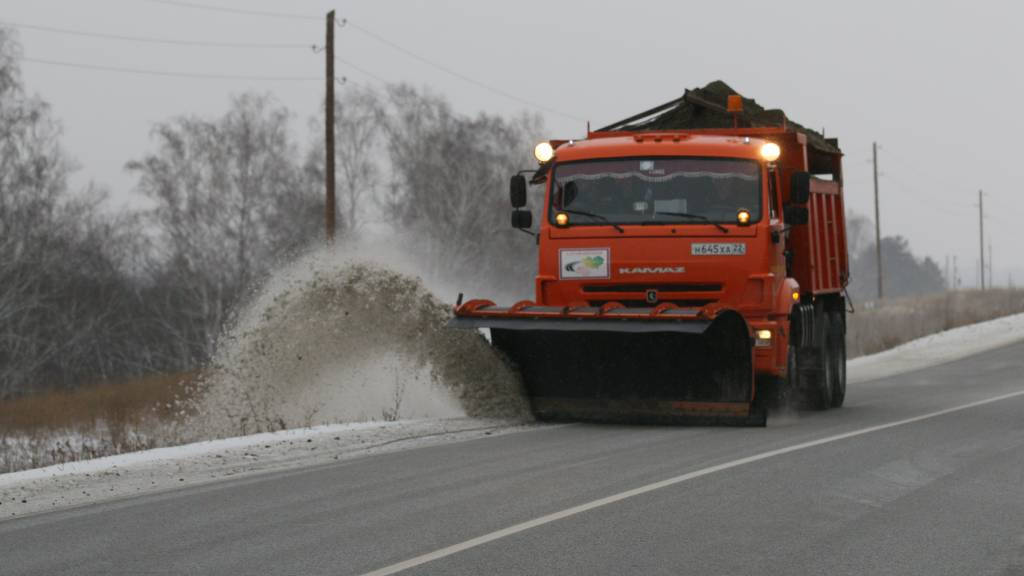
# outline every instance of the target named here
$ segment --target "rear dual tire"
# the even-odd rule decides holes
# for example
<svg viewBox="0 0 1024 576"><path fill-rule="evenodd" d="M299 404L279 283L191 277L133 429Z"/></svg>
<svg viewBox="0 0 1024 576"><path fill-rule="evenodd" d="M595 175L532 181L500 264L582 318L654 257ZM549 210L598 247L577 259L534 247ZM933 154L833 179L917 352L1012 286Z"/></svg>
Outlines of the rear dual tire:
<svg viewBox="0 0 1024 576"><path fill-rule="evenodd" d="M821 316L820 326L822 346L817 350L817 356L814 368L803 373L805 397L808 407L815 410L823 410L841 407L844 403L846 391L846 353L844 320L841 313L827 312Z"/></svg>
<svg viewBox="0 0 1024 576"><path fill-rule="evenodd" d="M809 407L814 410L825 410L832 406L833 392L835 388L835 366L830 349L831 339L832 321L831 314L822 315L819 329L821 330L823 345L816 351L818 356L815 369L804 375L809 381L806 387L807 397Z"/></svg>
<svg viewBox="0 0 1024 576"><path fill-rule="evenodd" d="M842 313L832 313L831 317L826 348L828 352L828 360L833 366L832 371L834 375L831 397L830 406L834 408L841 407L844 403L846 391L846 358L845 325Z"/></svg>

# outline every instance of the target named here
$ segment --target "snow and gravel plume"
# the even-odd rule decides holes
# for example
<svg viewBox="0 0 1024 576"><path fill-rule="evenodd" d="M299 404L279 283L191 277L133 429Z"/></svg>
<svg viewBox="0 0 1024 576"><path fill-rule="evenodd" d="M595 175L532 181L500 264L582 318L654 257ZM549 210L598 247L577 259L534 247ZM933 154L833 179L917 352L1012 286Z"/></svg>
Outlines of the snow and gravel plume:
<svg viewBox="0 0 1024 576"><path fill-rule="evenodd" d="M528 409L516 374L477 332L445 329L451 310L428 289L415 270L415 264L383 248L363 244L313 253L278 271L220 340L214 361L201 382L193 428L203 437L235 435L328 423L419 418L525 418Z"/></svg>

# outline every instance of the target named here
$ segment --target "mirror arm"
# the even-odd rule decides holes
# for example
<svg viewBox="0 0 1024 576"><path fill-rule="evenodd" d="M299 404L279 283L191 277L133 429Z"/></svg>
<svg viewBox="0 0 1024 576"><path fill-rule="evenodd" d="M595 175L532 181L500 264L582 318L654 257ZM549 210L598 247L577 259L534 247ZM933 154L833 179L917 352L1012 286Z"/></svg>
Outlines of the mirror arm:
<svg viewBox="0 0 1024 576"><path fill-rule="evenodd" d="M515 229L519 231L529 235L535 238L536 241L539 245L539 241L540 235L538 232L533 232L533 231L522 228L517 228Z"/></svg>

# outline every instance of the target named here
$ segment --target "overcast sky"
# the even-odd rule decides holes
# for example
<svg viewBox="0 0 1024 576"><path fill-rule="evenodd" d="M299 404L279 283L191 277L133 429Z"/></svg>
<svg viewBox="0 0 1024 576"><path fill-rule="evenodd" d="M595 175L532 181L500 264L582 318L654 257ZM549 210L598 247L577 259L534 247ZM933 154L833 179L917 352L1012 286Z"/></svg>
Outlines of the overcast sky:
<svg viewBox="0 0 1024 576"><path fill-rule="evenodd" d="M109 34L213 42L323 44L324 20L251 15L190 8L190 4L320 17L333 7L353 24L337 31L337 55L378 78L339 63L338 73L357 83L406 82L444 94L460 112L514 113L526 109L542 113L552 138L583 136L587 118L597 127L680 96L684 90L720 78L766 107L782 107L792 119L836 137L845 153L847 207L873 216L871 142L880 143L882 233L906 235L916 253L933 257L943 268L947 256L957 255L965 286L976 284L978 255L977 190L985 189L986 233L993 244L996 284L1024 284L1024 261L1015 227L1024 214L1024 187L1020 183L1023 81L1020 58L1024 53L1020 2L744 2L631 1L614 3L517 0L513 2L443 1L213 0L0 0L0 22ZM175 78L120 73L23 62L24 79L30 90L48 100L65 128L65 145L82 166L74 181L78 187L92 180L109 188L116 204L139 205L123 164L153 148L148 132L153 124L181 114L220 115L226 110L230 94L251 90L268 91L297 115L295 126L304 143L307 119L315 114L322 98L323 55L306 48L224 48L148 44L52 33L21 27L19 34L26 58L98 66L217 75L310 77L314 80L273 81ZM430 66L372 37L372 33L495 90L487 90Z"/></svg>

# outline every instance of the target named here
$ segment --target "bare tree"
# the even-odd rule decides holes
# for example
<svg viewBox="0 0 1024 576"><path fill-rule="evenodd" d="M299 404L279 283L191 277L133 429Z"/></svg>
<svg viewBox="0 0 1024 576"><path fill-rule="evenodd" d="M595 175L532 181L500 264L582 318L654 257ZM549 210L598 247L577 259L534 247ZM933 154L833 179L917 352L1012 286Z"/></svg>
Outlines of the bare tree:
<svg viewBox="0 0 1024 576"><path fill-rule="evenodd" d="M531 145L540 129L540 119L535 116L524 116L511 120L485 114L470 118L453 112L447 102L436 96L421 93L407 86L390 88L386 115L387 145L392 171L392 188L385 207L397 225L412 232L416 240L415 249L423 253L440 273L473 280L490 279L497 284L510 277L530 278L536 252L533 240L509 227L508 176L533 165L529 155Z"/></svg>
<svg viewBox="0 0 1024 576"><path fill-rule="evenodd" d="M282 251L300 247L319 230L319 221L301 218L315 209L320 201L297 167L297 153L289 135L289 112L282 107L272 107L268 95L244 94L233 99L230 111L222 118L211 120L184 116L156 126L153 132L158 144L158 150L126 166L138 176L138 189L158 202L150 217L161 233L157 241L167 267L160 274L174 285L187 289L174 306L194 311L193 320L199 324L188 329L190 341L198 330L209 349L231 309L247 287L267 271Z"/></svg>
<svg viewBox="0 0 1024 576"><path fill-rule="evenodd" d="M381 94L369 87L347 86L335 102L335 120L336 140L335 153L338 188L338 221L344 233L355 233L361 228L373 203L366 201L377 196L383 172L380 162L384 111L381 102ZM310 148L305 166L306 175L310 182L319 183L324 181L324 149L322 140L316 136ZM311 121L312 133L319 134L323 116Z"/></svg>

